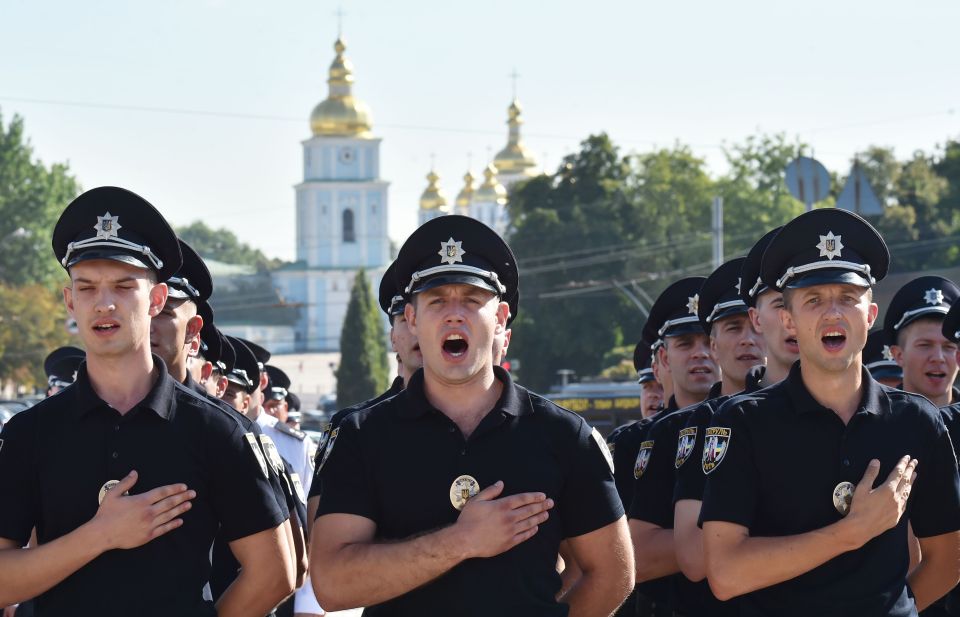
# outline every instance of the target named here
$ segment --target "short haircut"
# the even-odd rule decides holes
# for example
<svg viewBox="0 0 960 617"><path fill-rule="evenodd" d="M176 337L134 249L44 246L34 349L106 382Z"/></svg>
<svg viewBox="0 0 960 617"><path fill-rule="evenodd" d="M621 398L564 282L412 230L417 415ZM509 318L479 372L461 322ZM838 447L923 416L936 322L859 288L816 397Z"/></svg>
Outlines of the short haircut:
<svg viewBox="0 0 960 617"><path fill-rule="evenodd" d="M904 347L907 332L916 324L923 323L931 323L942 324L945 317L943 314L935 313L924 315L913 320L906 325L897 330L896 337L896 343L900 348Z"/></svg>

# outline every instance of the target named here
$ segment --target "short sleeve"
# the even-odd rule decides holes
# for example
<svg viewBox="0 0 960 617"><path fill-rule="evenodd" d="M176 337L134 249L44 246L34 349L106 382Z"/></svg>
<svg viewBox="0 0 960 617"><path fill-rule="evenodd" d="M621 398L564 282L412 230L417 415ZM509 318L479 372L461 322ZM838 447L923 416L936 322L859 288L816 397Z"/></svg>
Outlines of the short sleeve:
<svg viewBox="0 0 960 617"><path fill-rule="evenodd" d="M960 483L955 452L950 435L938 414L934 428L935 434L930 451L925 459L921 459L917 469L917 476L911 495L912 500L910 518L914 533L919 538L930 537L960 530Z"/></svg>
<svg viewBox="0 0 960 617"><path fill-rule="evenodd" d="M632 502L629 509L629 518L645 521L666 529L673 528L673 508L672 501L675 467L674 463L677 443L677 427L678 419L674 416L669 416L651 426L648 441L653 441L650 457L643 471L635 481Z"/></svg>
<svg viewBox="0 0 960 617"><path fill-rule="evenodd" d="M32 460L37 451L35 415L27 410L16 415L5 425L0 435L0 504L0 537L18 542L22 546L26 545L37 521L38 507L37 483L34 473L36 466Z"/></svg>
<svg viewBox="0 0 960 617"><path fill-rule="evenodd" d="M346 418L335 428L331 432L317 466L315 483L323 483L317 513L317 517L327 514L338 513L352 514L377 521L377 510L373 484L367 472L367 467L363 460L360 437L360 414L352 414Z"/></svg>
<svg viewBox="0 0 960 617"><path fill-rule="evenodd" d="M634 477L633 472L634 463L636 456L636 447L639 442L635 438L639 429L635 426L629 426L618 433L615 437L611 436L612 443L611 448L614 465L614 478L617 491L625 509L629 507L632 498Z"/></svg>
<svg viewBox="0 0 960 617"><path fill-rule="evenodd" d="M600 434L585 422L580 420L577 437L569 456L570 465L567 478L557 504L564 537L576 537L603 527L618 520L625 513L613 477L613 461Z"/></svg>
<svg viewBox="0 0 960 617"><path fill-rule="evenodd" d="M734 399L723 405L713 418L705 433L700 465L706 476L706 484L700 518L701 522L716 520L738 524L750 529L754 524L759 498L759 472L756 466L752 438L739 403Z"/></svg>
<svg viewBox="0 0 960 617"><path fill-rule="evenodd" d="M691 500L702 501L707 478L702 467L702 457L705 432L710 423L712 413L709 405L701 405L694 412L678 436L676 459L675 464L677 469L673 497L673 503L683 500Z"/></svg>
<svg viewBox="0 0 960 617"><path fill-rule="evenodd" d="M260 442L252 432L247 432L239 425L234 424L228 435L217 435L210 440L211 450L210 462L212 467L211 493L210 498L221 524L222 537L229 542L275 527L287 519L288 515L278 502L276 492L271 480L271 471L260 447Z"/></svg>

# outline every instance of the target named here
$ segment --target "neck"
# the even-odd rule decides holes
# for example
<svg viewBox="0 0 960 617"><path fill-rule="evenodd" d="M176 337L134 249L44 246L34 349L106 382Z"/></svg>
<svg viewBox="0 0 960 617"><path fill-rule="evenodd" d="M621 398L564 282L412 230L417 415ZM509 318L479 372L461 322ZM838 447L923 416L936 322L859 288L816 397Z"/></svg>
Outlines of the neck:
<svg viewBox="0 0 960 617"><path fill-rule="evenodd" d="M187 374L186 357L181 358L175 358L173 362L167 365L167 372L172 378L182 384L186 380Z"/></svg>
<svg viewBox="0 0 960 617"><path fill-rule="evenodd" d="M945 407L953 403L953 390L951 386L945 393L935 396L924 395L928 397L931 402L938 407ZM902 389L907 392L922 394L923 393L905 378L903 382Z"/></svg>
<svg viewBox="0 0 960 617"><path fill-rule="evenodd" d="M816 401L822 405L832 410L842 419L845 424L852 418L862 397L863 382L861 369L862 365L858 355L852 364L844 370L837 372L820 370L811 362L805 362L801 359L801 375L804 385Z"/></svg>
<svg viewBox="0 0 960 617"><path fill-rule="evenodd" d="M728 371L722 371L722 375L721 396L728 396L744 391L746 386L745 379L737 380L732 377L728 377Z"/></svg>
<svg viewBox="0 0 960 617"><path fill-rule="evenodd" d="M678 389L675 390L674 395L678 408L682 408L702 402L706 398L706 394L702 394L693 392L688 392Z"/></svg>
<svg viewBox="0 0 960 617"><path fill-rule="evenodd" d="M145 398L155 383L155 365L148 349L144 348L142 353L138 352L122 357L103 357L87 354L87 372L92 386L97 395L111 407L123 415Z"/></svg>
<svg viewBox="0 0 960 617"><path fill-rule="evenodd" d="M424 390L427 401L457 424L467 439L486 414L493 409L503 390L503 384L496 378L491 364L487 364L485 369L468 381L457 384L444 383L436 374L430 371L428 367L424 366Z"/></svg>
<svg viewBox="0 0 960 617"><path fill-rule="evenodd" d="M773 357L768 356L764 375L761 381L761 385L765 387L769 386L784 380L788 376L791 365L785 365L777 361Z"/></svg>

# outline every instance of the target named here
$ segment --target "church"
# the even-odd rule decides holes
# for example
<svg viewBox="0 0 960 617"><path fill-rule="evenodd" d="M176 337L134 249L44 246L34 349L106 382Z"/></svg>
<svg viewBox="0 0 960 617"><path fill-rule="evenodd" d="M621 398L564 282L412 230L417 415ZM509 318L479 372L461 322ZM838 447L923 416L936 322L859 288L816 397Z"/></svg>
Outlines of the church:
<svg viewBox="0 0 960 617"><path fill-rule="evenodd" d="M290 309L288 323L270 326L255 324L255 314L247 313L247 323L231 323L225 331L259 340L279 353L337 352L354 276L363 267L375 295L382 275L394 256L390 254L388 183L380 173L380 138L373 135L372 116L368 106L354 95L354 69L345 54L346 44L341 36L334 44L335 56L329 69L328 96L314 108L310 118L311 137L302 142L303 180L295 188L296 228L296 261L269 274L280 304ZM464 177L464 185L453 202L449 201L433 168L427 175L428 184L420 198L418 224L439 216L454 213L475 217L504 235L508 227L507 200L508 190L514 183L538 174L537 164L521 140L522 110L515 98L508 108L508 143L483 170L481 182L468 170Z"/></svg>

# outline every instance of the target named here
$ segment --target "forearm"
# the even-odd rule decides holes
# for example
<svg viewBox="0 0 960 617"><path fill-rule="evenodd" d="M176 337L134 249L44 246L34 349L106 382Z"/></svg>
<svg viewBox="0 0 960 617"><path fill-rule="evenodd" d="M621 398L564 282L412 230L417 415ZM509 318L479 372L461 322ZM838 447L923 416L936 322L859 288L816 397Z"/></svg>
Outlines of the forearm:
<svg viewBox="0 0 960 617"><path fill-rule="evenodd" d="M674 527L674 545L677 562L680 570L686 578L694 582L705 580L707 572L703 546L703 534L695 522L691 525L686 523Z"/></svg>
<svg viewBox="0 0 960 617"><path fill-rule="evenodd" d="M956 562L951 563L944 559L939 559L935 556L925 554L919 564L908 576L908 583L914 594L918 611L922 611L938 599L942 597L952 589L960 579L958 574Z"/></svg>
<svg viewBox="0 0 960 617"><path fill-rule="evenodd" d="M88 523L73 531L50 542L26 549L14 548L0 550L0 581L4 581L0 588L0 606L15 604L35 597L48 590L74 573L103 553L108 545L104 537L94 525Z"/></svg>
<svg viewBox="0 0 960 617"><path fill-rule="evenodd" d="M634 519L630 519L630 533L633 545L636 565L636 582L643 582L656 579L679 572L679 568L674 547L673 529L665 529Z"/></svg>
<svg viewBox="0 0 960 617"><path fill-rule="evenodd" d="M817 530L793 536L777 537L747 537L734 544L714 545L709 528L704 530L704 541L707 575L713 593L722 601L792 579L813 569L841 554L858 547L850 541L850 535L842 533L842 521Z"/></svg>
<svg viewBox="0 0 960 617"><path fill-rule="evenodd" d="M311 578L318 601L327 610L341 610L376 604L392 599L428 583L451 569L466 558L462 544L454 534L452 526L423 535L395 543L360 543L346 544L323 553L317 548L318 537L314 536L314 549L311 553Z"/></svg>
<svg viewBox="0 0 960 617"><path fill-rule="evenodd" d="M563 598L563 602L569 605L569 617L608 617L619 607L630 593L633 587L631 577L625 576L619 572L610 572L603 575L596 572L583 572L571 589ZM627 564L623 570L629 569Z"/></svg>
<svg viewBox="0 0 960 617"><path fill-rule="evenodd" d="M282 575L278 576L270 567L242 567L238 576L218 600L216 607L218 617L262 617L270 612L292 592L293 582Z"/></svg>

